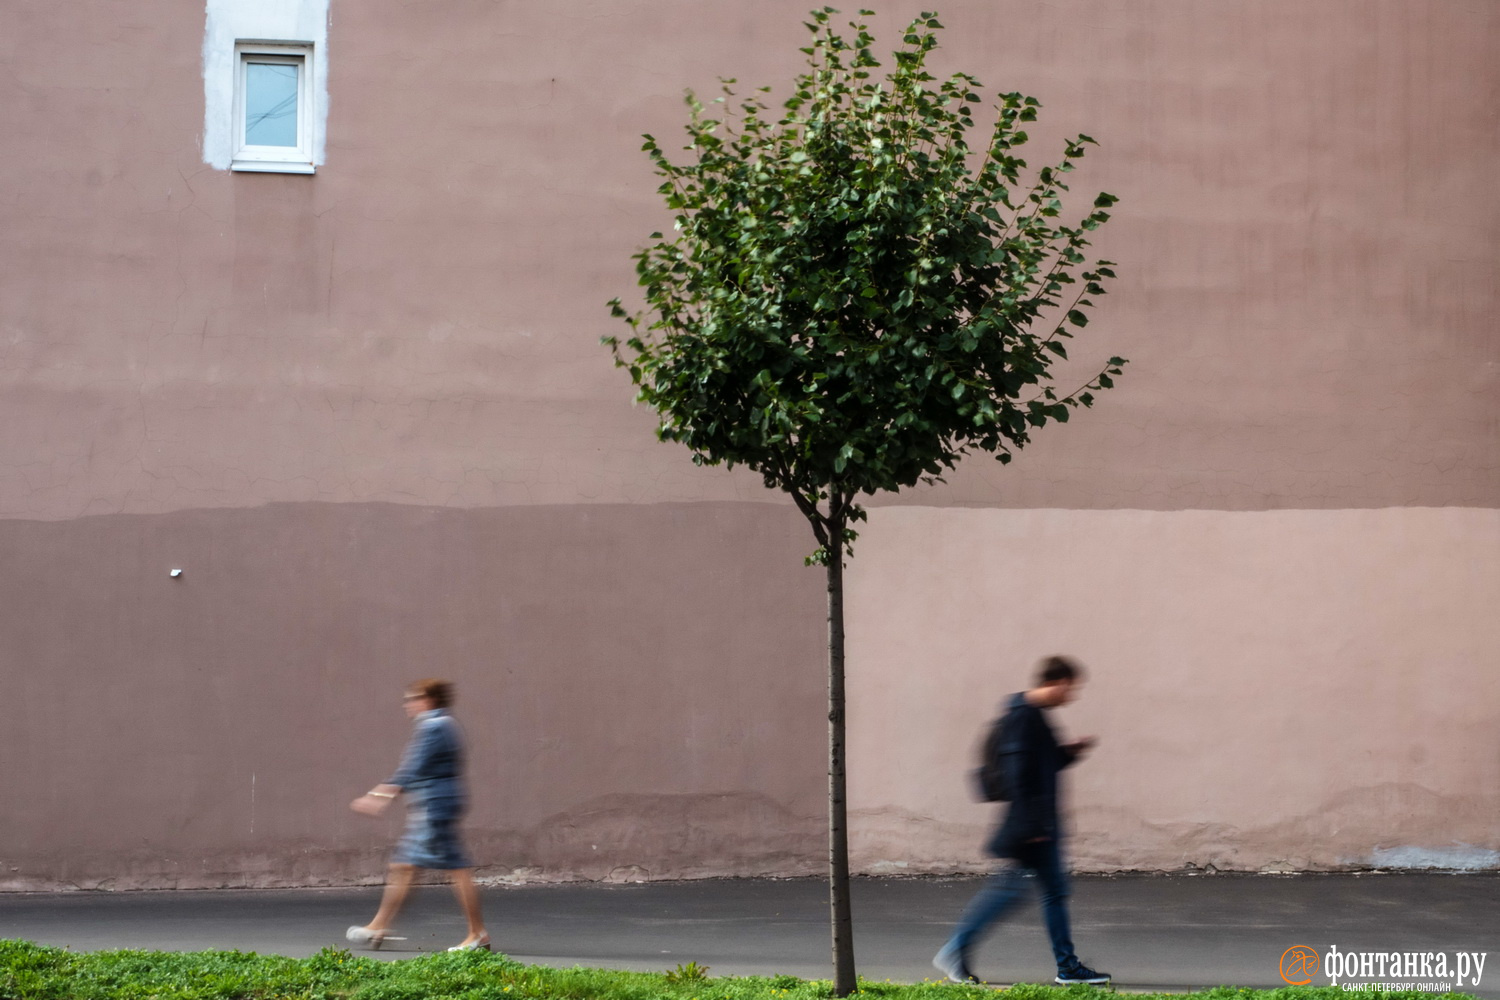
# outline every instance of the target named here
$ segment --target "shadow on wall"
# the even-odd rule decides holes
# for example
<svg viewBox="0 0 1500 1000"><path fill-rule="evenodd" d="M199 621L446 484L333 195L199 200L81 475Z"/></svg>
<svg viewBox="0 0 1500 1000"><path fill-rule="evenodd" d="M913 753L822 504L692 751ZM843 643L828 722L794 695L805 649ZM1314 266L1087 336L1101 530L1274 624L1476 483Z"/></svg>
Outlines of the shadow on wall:
<svg viewBox="0 0 1500 1000"><path fill-rule="evenodd" d="M0 707L4 795L28 807L0 812L0 888L228 886L351 883L378 879L400 824L399 809L376 823L348 812L348 801L393 770L410 725L400 708L402 686L419 675L446 675L457 683L456 715L469 737L472 809L466 823L477 859L489 872L596 878L633 866L654 876L804 873L817 865L824 806L822 580L804 565L806 524L789 504L704 503L453 510L382 504L283 504L259 508L95 517L63 522L0 521L0 626L18 670Z"/></svg>

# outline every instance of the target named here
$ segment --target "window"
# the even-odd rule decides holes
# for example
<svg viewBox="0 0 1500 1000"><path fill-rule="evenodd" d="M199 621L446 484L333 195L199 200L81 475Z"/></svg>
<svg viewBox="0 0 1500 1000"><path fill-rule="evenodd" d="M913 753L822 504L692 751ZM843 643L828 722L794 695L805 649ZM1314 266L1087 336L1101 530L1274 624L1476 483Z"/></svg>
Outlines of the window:
<svg viewBox="0 0 1500 1000"><path fill-rule="evenodd" d="M313 173L312 133L311 45L239 43L235 47L234 149L232 170Z"/></svg>

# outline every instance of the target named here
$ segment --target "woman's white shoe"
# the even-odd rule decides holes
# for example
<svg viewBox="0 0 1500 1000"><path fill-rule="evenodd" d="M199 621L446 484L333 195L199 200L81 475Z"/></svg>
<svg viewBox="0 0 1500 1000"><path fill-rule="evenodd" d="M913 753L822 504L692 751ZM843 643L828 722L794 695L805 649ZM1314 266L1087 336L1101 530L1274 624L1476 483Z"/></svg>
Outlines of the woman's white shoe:
<svg viewBox="0 0 1500 1000"><path fill-rule="evenodd" d="M457 952L475 950L491 951L491 941L489 935L486 934L478 938L472 940L468 940L460 944L446 949L450 952Z"/></svg>
<svg viewBox="0 0 1500 1000"><path fill-rule="evenodd" d="M385 941L403 941L407 938L392 935L386 930L373 930L367 927L356 925L348 928L346 935L346 939L351 942L363 945L371 950L379 950Z"/></svg>

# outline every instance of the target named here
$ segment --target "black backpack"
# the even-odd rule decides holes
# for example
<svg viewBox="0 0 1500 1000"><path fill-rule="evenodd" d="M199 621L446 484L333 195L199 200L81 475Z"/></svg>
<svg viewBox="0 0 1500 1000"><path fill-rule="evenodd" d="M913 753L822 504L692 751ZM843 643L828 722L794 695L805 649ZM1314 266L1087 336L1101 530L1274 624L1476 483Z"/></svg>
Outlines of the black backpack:
<svg viewBox="0 0 1500 1000"><path fill-rule="evenodd" d="M1006 759L1008 755L1018 752L1017 740L1020 721L1018 707L1011 707L993 722L983 745L980 766L974 772L975 785L981 801L990 802L1008 802L1013 800L1016 793Z"/></svg>

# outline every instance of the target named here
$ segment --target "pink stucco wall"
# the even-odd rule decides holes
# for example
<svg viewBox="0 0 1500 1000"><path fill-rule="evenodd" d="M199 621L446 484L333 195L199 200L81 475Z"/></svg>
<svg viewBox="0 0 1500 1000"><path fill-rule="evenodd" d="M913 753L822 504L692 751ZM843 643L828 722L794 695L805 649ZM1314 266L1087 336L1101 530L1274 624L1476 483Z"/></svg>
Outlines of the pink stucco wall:
<svg viewBox="0 0 1500 1000"><path fill-rule="evenodd" d="M1500 673L1493 669L1500 638L1500 514L1494 509L1437 508L1271 511L1012 510L897 507L872 514L858 568L850 572L854 739L850 752L855 855L868 870L946 871L976 866L994 807L975 803L968 784L982 735L1008 693L1028 687L1036 660L1053 651L1077 656L1088 671L1079 701L1054 713L1054 724L1070 736L1094 735L1099 745L1064 781L1076 865L1089 870L1169 870L1184 867L1266 871L1417 865L1500 868L1500 833L1492 822L1500 803Z"/></svg>
<svg viewBox="0 0 1500 1000"><path fill-rule="evenodd" d="M455 674L481 780L471 834L491 876L630 877L816 870L822 805L821 580L801 563L809 532L751 476L700 469L661 443L597 338L615 330L602 303L635 287L629 255L663 219L638 134L672 135L684 118L679 93L725 76L777 85L797 70L804 3L607 0L588 4L332 1L327 160L314 177L232 174L203 164L202 3L15 2L0 14L0 543L1 795L25 807L0 811L0 886L265 884L374 878L389 831L346 815L344 802L387 768L403 734L395 688L414 674ZM1124 3L961 0L948 8L940 65L1043 99L1035 163L1069 131L1099 138L1074 188L1123 197L1099 244L1123 275L1078 347L1079 370L1114 352L1132 359L1121 386L1005 468L972 459L943 485L880 502L850 573L856 849L866 867L971 865L981 815L957 796L974 726L1040 654L1074 650L1098 671L1078 718L1106 732L1099 758L1077 776L1080 863L1101 867L1332 866L1499 847L1474 825L1493 781L1493 575L1500 498L1495 95L1500 87L1500 8L1477 2L1231 0ZM1274 705L1301 663L1339 695L1340 725L1308 734ZM1202 799L1152 773L1228 731L1236 736L1195 761L1196 779L1239 795ZM1131 728L1159 690L1171 695L1172 739ZM989 603L1041 578L999 630ZM1300 600L1277 597L1289 561L1322 552L1298 577ZM902 1L874 21L885 41L919 5ZM1344 727L1372 717L1401 735L1386 745ZM1445 724L1447 701L1424 693L1463 691L1463 725ZM1229 607L1257 626L1253 642L1224 623ZM1370 623L1401 623L1391 642L1370 640ZM1164 553L1146 578L1127 571L1150 552ZM903 719L897 691L928 714ZM1183 616L1188 597L1215 614Z"/></svg>

